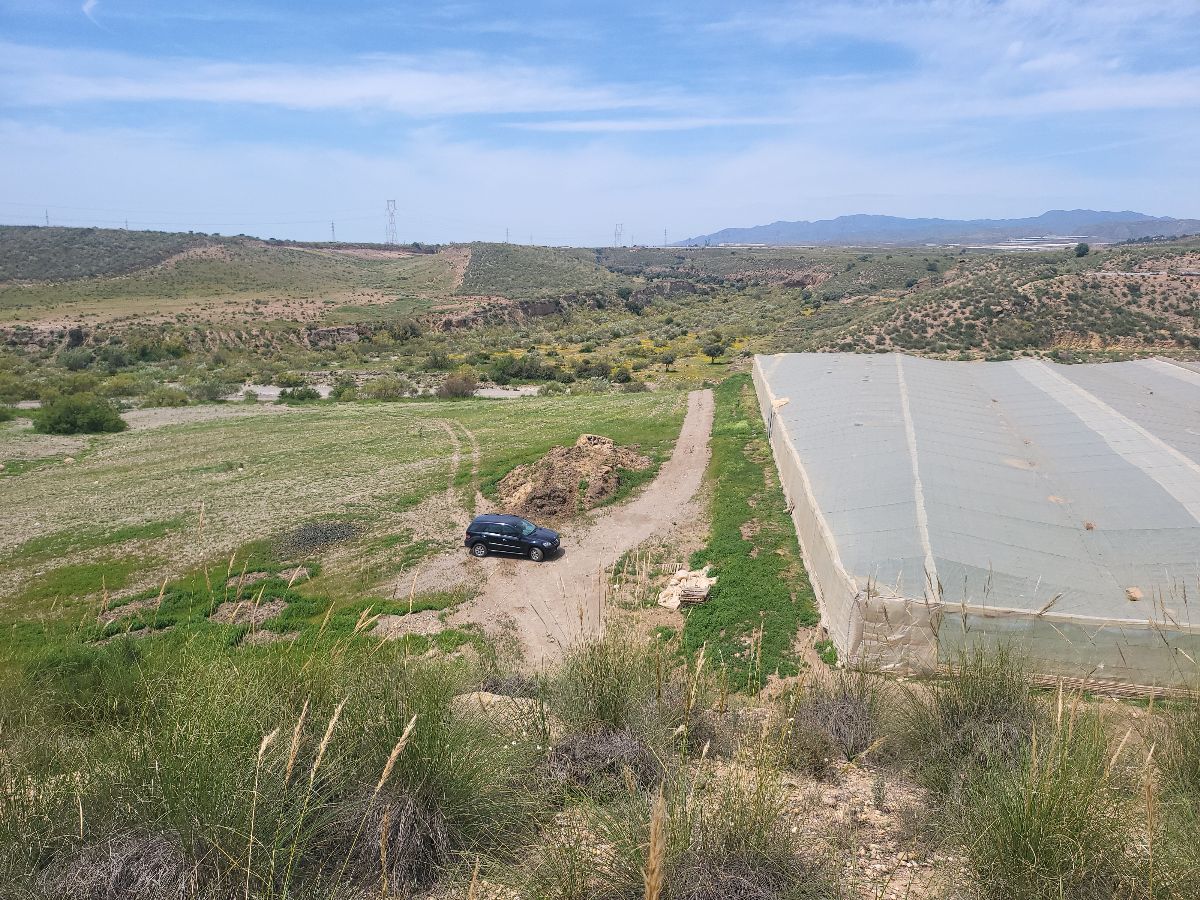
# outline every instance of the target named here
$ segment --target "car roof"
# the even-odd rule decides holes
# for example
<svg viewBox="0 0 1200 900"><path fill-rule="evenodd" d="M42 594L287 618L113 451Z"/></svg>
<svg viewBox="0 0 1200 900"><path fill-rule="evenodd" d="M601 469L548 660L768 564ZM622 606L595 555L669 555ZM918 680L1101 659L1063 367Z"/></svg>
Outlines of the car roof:
<svg viewBox="0 0 1200 900"><path fill-rule="evenodd" d="M482 514L475 517L472 523L489 522L504 523L509 524L524 521L521 517L515 515L505 514Z"/></svg>

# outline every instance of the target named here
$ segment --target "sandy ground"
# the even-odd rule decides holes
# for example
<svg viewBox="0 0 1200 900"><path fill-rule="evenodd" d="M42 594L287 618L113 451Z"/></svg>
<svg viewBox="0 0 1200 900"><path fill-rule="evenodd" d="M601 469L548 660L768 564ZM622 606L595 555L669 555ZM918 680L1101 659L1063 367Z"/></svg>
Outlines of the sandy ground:
<svg viewBox="0 0 1200 900"><path fill-rule="evenodd" d="M257 415L294 412L300 409L281 405L219 404L207 404L193 406L161 408L148 408L129 411L122 414L131 431L135 431L165 426L191 423L226 418L238 418Z"/></svg>
<svg viewBox="0 0 1200 900"><path fill-rule="evenodd" d="M502 399L514 399L524 397L536 396L540 387L536 385L523 385L510 388L502 387L487 387L476 390L474 396L479 398Z"/></svg>
<svg viewBox="0 0 1200 900"><path fill-rule="evenodd" d="M605 573L625 552L654 536L673 529L694 513L689 504L700 486L708 460L714 405L712 391L691 392L687 414L671 457L651 484L632 501L599 512L587 522L563 531L563 554L541 565L518 559L473 559L462 550L456 567L469 575L476 566L486 570L486 584L479 596L457 608L448 619L453 624L478 623L491 635L515 633L521 641L527 662L535 666L554 661L573 640L601 633L605 614L603 601Z"/></svg>

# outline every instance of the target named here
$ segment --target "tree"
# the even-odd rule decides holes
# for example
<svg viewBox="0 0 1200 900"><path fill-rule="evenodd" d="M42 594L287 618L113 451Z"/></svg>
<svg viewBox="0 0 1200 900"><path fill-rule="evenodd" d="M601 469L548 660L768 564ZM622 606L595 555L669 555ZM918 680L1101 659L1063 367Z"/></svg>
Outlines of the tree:
<svg viewBox="0 0 1200 900"><path fill-rule="evenodd" d="M717 358L725 352L726 347L724 343L720 341L713 341L708 343L702 348L702 352L709 357L711 363L715 363Z"/></svg>
<svg viewBox="0 0 1200 900"><path fill-rule="evenodd" d="M128 427L112 403L92 394L81 393L58 397L45 405L39 412L35 420L35 430L45 433L66 435L84 433L107 433L123 431Z"/></svg>
<svg viewBox="0 0 1200 900"><path fill-rule="evenodd" d="M1087 256L1091 250L1087 243L1078 243L1074 249L1074 253L1077 258L1081 258Z"/></svg>

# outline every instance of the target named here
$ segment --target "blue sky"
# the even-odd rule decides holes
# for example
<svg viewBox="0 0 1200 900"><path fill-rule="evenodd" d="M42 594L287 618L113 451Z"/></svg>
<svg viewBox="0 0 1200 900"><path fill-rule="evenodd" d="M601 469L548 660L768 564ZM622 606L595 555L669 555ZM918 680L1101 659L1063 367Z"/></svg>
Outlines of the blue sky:
<svg viewBox="0 0 1200 900"><path fill-rule="evenodd" d="M382 240L386 199L397 198L401 240L504 240L592 245L611 242L614 223L623 222L625 240L653 243L735 226L867 212L914 216L983 217L1033 215L1051 208L1093 207L1200 218L1200 1L1052 3L1041 0L879 0L808 2L413 3L223 2L135 2L131 0L0 0L0 222L70 224L120 225L322 239L334 220L341 240Z"/></svg>

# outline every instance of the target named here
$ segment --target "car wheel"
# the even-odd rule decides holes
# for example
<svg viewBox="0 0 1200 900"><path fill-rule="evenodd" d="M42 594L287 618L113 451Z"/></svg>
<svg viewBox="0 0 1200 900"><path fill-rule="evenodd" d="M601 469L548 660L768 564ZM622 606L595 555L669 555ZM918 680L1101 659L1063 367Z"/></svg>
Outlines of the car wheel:
<svg viewBox="0 0 1200 900"><path fill-rule="evenodd" d="M488 548L484 542L480 541L472 545L471 550L472 555L478 558L485 558L488 554Z"/></svg>
<svg viewBox="0 0 1200 900"><path fill-rule="evenodd" d="M537 547L532 547L529 552L529 558L535 562L541 562L544 558L544 553L542 549Z"/></svg>

